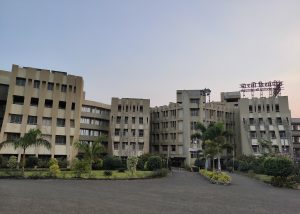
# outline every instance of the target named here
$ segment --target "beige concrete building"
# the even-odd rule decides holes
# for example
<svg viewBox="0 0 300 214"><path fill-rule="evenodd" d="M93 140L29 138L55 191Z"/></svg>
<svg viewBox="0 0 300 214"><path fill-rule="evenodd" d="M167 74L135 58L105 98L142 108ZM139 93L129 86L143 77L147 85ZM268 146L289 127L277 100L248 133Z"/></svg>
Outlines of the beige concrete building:
<svg viewBox="0 0 300 214"><path fill-rule="evenodd" d="M300 164L300 118L292 118L291 127L292 125L292 140L294 151L294 157L296 161Z"/></svg>
<svg viewBox="0 0 300 214"><path fill-rule="evenodd" d="M100 137L98 136L104 135L108 137L109 131L110 108L110 105L88 100L84 100L82 106L81 110L80 129L80 135L79 140L88 143L96 140ZM107 152L108 149L108 142L103 142Z"/></svg>
<svg viewBox="0 0 300 214"><path fill-rule="evenodd" d="M241 98L239 102L240 130L241 138L240 145L242 154L251 155L258 155L262 153L263 149L259 142L262 140L272 141L272 146L275 151L282 153L292 153L293 149L292 141L291 124L291 114L288 103L288 96L278 96L280 97L258 98Z"/></svg>
<svg viewBox="0 0 300 214"><path fill-rule="evenodd" d="M1 110L0 117L3 121L0 134L0 141L9 140L13 140L23 135L31 129L36 128L40 129L44 137L50 141L52 145L51 151L44 148L28 149L26 152L27 155L52 156L64 157L71 161L74 155L72 145L73 141L79 139L80 120L83 92L83 81L82 77L70 75L64 72L26 67L21 67L13 64L11 72L0 71L0 87L5 89L3 92L1 89ZM0 150L0 154L18 154L20 159L20 151L13 150L13 147L6 147ZM6 90L8 86L7 99L5 102ZM5 114L2 113L5 105Z"/></svg>
<svg viewBox="0 0 300 214"><path fill-rule="evenodd" d="M111 106L110 121L109 146L109 153L121 157L125 159L129 156L139 156L145 153L149 153L149 143L150 121L150 99L145 99L123 98L122 99L116 98L112 98Z"/></svg>

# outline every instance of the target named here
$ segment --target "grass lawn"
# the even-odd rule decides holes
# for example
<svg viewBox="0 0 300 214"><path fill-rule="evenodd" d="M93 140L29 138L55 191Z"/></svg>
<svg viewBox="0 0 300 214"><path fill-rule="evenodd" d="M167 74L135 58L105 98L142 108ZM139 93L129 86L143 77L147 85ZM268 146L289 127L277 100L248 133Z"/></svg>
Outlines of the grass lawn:
<svg viewBox="0 0 300 214"><path fill-rule="evenodd" d="M238 174L242 174L252 178L254 178L263 182L267 183L271 183L271 180L273 176L269 176L264 174L260 174L250 173L252 172L248 173L238 172Z"/></svg>
<svg viewBox="0 0 300 214"><path fill-rule="evenodd" d="M153 176L155 172L151 171L136 171L136 173L132 175L129 171L121 172L116 171L112 171L112 175L110 176L105 176L104 174L104 170L94 170L90 173L92 174L87 173L83 173L80 178L87 179L117 179L138 179L149 178L153 177ZM47 170L27 170L29 171L25 171L25 178L47 178L48 176L49 171ZM20 177L22 172L18 171L0 171L0 177L4 178L7 177ZM61 171L61 172L58 176L59 179L72 179L76 178L74 171Z"/></svg>

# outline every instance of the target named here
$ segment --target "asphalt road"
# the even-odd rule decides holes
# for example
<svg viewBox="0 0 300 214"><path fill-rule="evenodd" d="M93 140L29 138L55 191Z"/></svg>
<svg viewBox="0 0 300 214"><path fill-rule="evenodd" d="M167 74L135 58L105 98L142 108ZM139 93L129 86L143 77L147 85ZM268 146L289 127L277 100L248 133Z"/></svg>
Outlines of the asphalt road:
<svg viewBox="0 0 300 214"><path fill-rule="evenodd" d="M223 213L245 213L300 214L300 191L287 189L276 188L252 179L239 175L233 175L233 184L229 186L223 186L211 184L203 178L197 173L193 173L182 171L177 171L165 178L158 179L123 181L67 180L0 180L0 214L17 214L26 213L31 214L56 213L73 213L87 214L92 213L105 214L114 213L123 214L128 213L132 214L167 213L177 214L196 213L214 214Z"/></svg>

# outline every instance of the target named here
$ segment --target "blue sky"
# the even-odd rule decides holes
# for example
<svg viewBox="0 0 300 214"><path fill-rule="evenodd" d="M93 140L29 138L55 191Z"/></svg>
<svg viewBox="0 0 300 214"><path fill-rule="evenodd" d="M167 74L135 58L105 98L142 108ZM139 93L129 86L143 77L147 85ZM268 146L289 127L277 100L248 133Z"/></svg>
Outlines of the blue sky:
<svg viewBox="0 0 300 214"><path fill-rule="evenodd" d="M83 1L67 0L53 0L49 1L31 0L24 1L0 0L0 69L10 70L12 64L65 71L72 74L83 76L85 81L85 90L88 99L92 99L109 104L111 97L135 97L151 99L151 106L167 104L175 99L177 89L200 89L208 87L212 90L212 100L219 100L219 92L238 90L241 82L264 81L282 79L286 85L283 95L288 95L293 116L300 117L300 98L299 92L300 73L300 0L231 1L151 0L146 1L136 0Z"/></svg>

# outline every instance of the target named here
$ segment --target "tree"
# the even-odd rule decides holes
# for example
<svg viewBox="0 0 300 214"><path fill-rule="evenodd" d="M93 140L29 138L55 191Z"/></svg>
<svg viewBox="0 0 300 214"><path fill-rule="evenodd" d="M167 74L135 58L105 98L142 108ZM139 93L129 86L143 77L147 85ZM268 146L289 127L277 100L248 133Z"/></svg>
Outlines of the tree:
<svg viewBox="0 0 300 214"><path fill-rule="evenodd" d="M22 173L24 177L25 165L25 158L26 150L31 147L43 146L50 150L51 146L51 143L48 141L42 138L42 134L40 130L38 129L30 129L24 136L12 141L5 141L1 143L0 144L0 149L6 146L10 145L14 146L15 149L17 149L21 148L22 150Z"/></svg>
<svg viewBox="0 0 300 214"><path fill-rule="evenodd" d="M92 168L92 166L100 156L100 154L104 152L104 147L102 144L107 138L107 137L102 135L95 141L89 143L85 142L76 142L75 145L79 152L82 152L83 154L84 159L89 163L90 167L91 170Z"/></svg>
<svg viewBox="0 0 300 214"><path fill-rule="evenodd" d="M138 158L134 156L130 156L132 157L128 157L127 162L127 168L131 173L132 175L135 174L136 170L136 167L138 162Z"/></svg>
<svg viewBox="0 0 300 214"><path fill-rule="evenodd" d="M263 154L267 153L265 151L265 149L267 149L269 154L272 154L273 153L272 146L272 142L269 140L264 139L260 139L258 142L260 145L261 149L261 153Z"/></svg>
<svg viewBox="0 0 300 214"><path fill-rule="evenodd" d="M204 140L203 146L203 150L206 161L205 165L205 169L209 168L208 167L208 158L211 157L213 161L213 171L215 167L214 164L214 158L217 154L216 143L214 141L210 140L206 140L205 142Z"/></svg>

